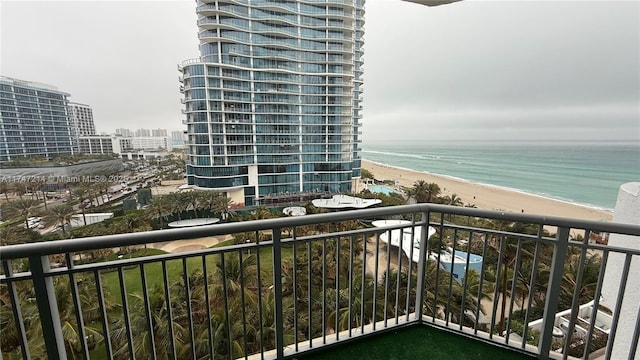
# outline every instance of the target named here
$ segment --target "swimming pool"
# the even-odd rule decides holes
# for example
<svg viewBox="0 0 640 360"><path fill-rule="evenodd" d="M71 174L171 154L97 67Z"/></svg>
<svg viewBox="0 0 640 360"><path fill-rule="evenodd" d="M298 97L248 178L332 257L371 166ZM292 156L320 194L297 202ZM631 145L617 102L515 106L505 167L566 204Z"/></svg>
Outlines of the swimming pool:
<svg viewBox="0 0 640 360"><path fill-rule="evenodd" d="M380 185L368 185L367 188L369 191L377 193L382 193L386 195L389 195L393 193L398 193L398 192L386 186Z"/></svg>

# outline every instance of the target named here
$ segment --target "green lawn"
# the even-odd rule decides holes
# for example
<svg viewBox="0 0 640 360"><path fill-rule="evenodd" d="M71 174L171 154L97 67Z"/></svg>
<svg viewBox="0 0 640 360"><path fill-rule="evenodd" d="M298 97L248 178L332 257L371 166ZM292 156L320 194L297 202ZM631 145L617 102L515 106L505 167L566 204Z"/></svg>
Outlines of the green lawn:
<svg viewBox="0 0 640 360"><path fill-rule="evenodd" d="M394 360L417 359L446 360L510 360L531 359L535 358L508 350L426 326L412 326L343 344L305 356L298 356L297 359L304 360L318 360L322 359L339 360L367 359L372 360Z"/></svg>
<svg viewBox="0 0 640 360"><path fill-rule="evenodd" d="M273 256L271 247L265 247L260 249L260 263L262 275L261 281L263 286L272 283L272 268ZM128 294L142 293L142 285L139 266L135 266L124 270L124 280L126 288ZM102 280L105 288L116 302L120 303L120 285L117 271L102 272ZM148 288L158 285L162 285L163 281L162 263L158 262L156 263L150 263L145 265L145 270ZM170 282L178 281L182 277L183 271L182 259L167 261L166 265L169 281ZM187 267L189 274L198 269L202 269L202 256L187 258ZM131 253L132 258L144 256L145 252L147 256L152 255L164 254L165 252L155 249L139 249ZM220 255L211 255L206 257L207 268L209 275L216 268L216 264L220 259ZM292 257L292 251L291 247L283 247L282 252L283 259ZM214 247L228 246L233 244L233 240L229 240L218 244Z"/></svg>

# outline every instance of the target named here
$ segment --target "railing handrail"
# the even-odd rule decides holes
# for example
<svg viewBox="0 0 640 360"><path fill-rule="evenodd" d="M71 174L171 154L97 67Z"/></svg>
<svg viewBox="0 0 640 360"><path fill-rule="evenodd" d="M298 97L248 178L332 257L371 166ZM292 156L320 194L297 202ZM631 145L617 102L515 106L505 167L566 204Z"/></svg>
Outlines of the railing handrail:
<svg viewBox="0 0 640 360"><path fill-rule="evenodd" d="M553 349L556 315L564 282L565 263L570 248L582 248L582 258L585 258L588 249L604 249L594 296L597 305L609 253L620 252L626 259L614 311L607 356L609 358L621 314L621 306L632 258L640 256L640 250L587 243L591 231L640 236L640 226L430 204L420 204L326 213L299 217L244 221L206 226L63 240L0 247L4 275L0 276L0 283L7 286L12 308L19 309L21 301L15 283L26 281L32 283L47 354L51 359L66 358L57 298L53 278L69 277L78 324L84 324L75 276L93 275L102 319L106 319L101 271L115 268L120 282L123 318L126 324L129 350L133 348L124 275L126 269L137 268L140 272L145 302L148 302L145 265L161 264L166 306L172 319L169 275L167 275L167 262L182 260L182 280L185 285L186 314L191 314L189 266L186 260L202 261L203 275L208 277L207 261L219 257L219 266L225 268L225 259L236 254L241 268L242 262L253 251L271 248L272 259L264 265L272 270L273 284L270 288L274 297L275 353L280 359L286 354L283 322L287 313L284 311L283 290L285 290L284 270L294 277L286 285L298 284L296 277L299 271L297 260L288 269L283 266L292 259L305 259L296 254L296 251L306 251L306 260L309 265L306 271L309 299L311 299L312 244L314 242L322 248L319 262L315 264L322 267L322 292L331 288L337 295L345 285L345 279L349 287L347 299L352 300L352 286L354 283L354 242L359 241L357 247L362 246L362 260L364 264L374 258L373 273L369 273L374 278L372 314L377 318L376 301L384 292L384 328L399 326L402 318L417 324L434 323L438 316L435 310L425 321L423 312L427 309L424 303L426 287L434 287L433 301L434 310L438 301L438 290L446 293L446 285L438 278L442 268L450 274L444 327L448 327L455 322L456 332L465 333L461 319L465 318L462 312L468 305L462 305L459 319L452 322L450 306L452 284L454 283L454 258L457 251L471 252L471 241L483 241L482 256L485 258L489 241L498 253L505 251L508 242L517 243L516 262L512 266L518 271L524 243L535 244L535 254L533 254L533 270L542 271L537 265L540 259L540 244L551 244L547 249L554 249L545 269L548 269L548 284L537 285L534 279L537 273L532 270L528 301L531 302L532 291L537 286L544 290L544 308L537 350L525 344L527 339L525 328L522 342L509 340L509 334L514 333L511 327L511 314L514 313L514 301L511 300L507 314L503 305L500 326L497 322L497 300L500 293L505 294L509 286L498 282L503 271L507 271L506 257L499 255L495 274L493 309L487 339L493 344L502 343L501 337L506 330L504 345L516 350L539 355L541 358L548 358ZM170 254L74 265L72 253L86 251L236 233L255 232L255 242ZM451 214L503 221L537 225L541 231L544 226L558 227L553 237L539 233L536 235L445 223L445 215ZM392 235L397 229L411 229L415 236L414 227L420 227L420 245L416 249L414 241L400 237L398 249L403 249L402 241L413 242L412 251L420 251L416 269L413 253L406 254L408 262L404 262L401 251L397 252L397 274L387 278L394 258L388 248L386 250L386 270L380 267L380 243L387 242L387 247L392 244ZM427 262L431 257L427 250L428 226L439 227L439 245L441 248L447 230L452 231L453 243L449 270L445 268L438 252L435 282L427 284ZM341 229L330 225L347 220L411 216L412 222L400 222L377 228ZM335 300L327 300L326 292L322 295L322 337L323 344L327 337L326 325L339 329L337 317L333 320L324 319ZM335 240L335 285L327 286L327 242ZM300 237L296 236L296 227L315 224L328 224L327 230L309 234L302 232ZM14 273L10 259L28 258L29 272ZM65 254L68 267L51 268L49 254ZM400 275L403 267L416 270L418 275L415 281L408 277L406 285L402 283ZM28 343L20 310L13 312L15 323L22 327L20 331L23 343ZM484 275L488 271L482 264L477 299L473 300L480 310ZM195 354L194 320L188 316L192 354ZM365 273L368 272L366 265L357 271L362 271L361 305L365 303ZM579 242L570 239L572 229L583 230L586 237ZM79 327L83 350L88 357L88 345L83 325ZM258 242L260 230L273 233L271 239ZM346 259L337 256L341 251L349 251L347 260L348 270L339 264ZM474 336L478 334L479 310L475 310ZM468 237L469 240L466 249L456 245L456 241ZM222 273L223 294L227 294L227 278L224 270ZM573 291L574 314L579 300L579 292ZM107 357L111 357L112 345L106 336ZM104 321L102 330L103 335L109 333L110 324ZM582 269L575 281L579 290L582 283ZM263 289L260 275L256 275L257 289ZM415 296L415 313L411 314L411 298ZM407 291L407 299L400 301L401 289ZM527 320L531 305L528 305L523 325L530 323ZM21 350L24 357L29 357L29 351L24 345ZM470 264L467 256L465 275L462 275L466 280ZM293 252L283 258L283 246ZM387 308L387 303L395 298L395 308ZM231 336L229 318L226 321L227 336ZM376 250L369 255L367 240ZM358 328L350 324L347 338L351 338L351 331ZM593 331L595 320L591 320L588 338ZM576 326L575 316L570 320L570 329ZM296 307L292 311L297 322L297 311L305 311ZM463 298L466 304L467 292L465 279ZM308 334L311 348L313 334L310 327ZM297 286L293 286L293 298L297 298ZM260 261L258 260L256 274L261 274ZM230 311L225 299L224 310L227 315ZM291 230L291 236L285 237L283 230ZM514 293L516 284L512 279L511 293ZM311 320L312 307L308 305L307 311ZM352 319L350 304L348 308L348 319ZM364 319L364 307L361 306L361 320ZM415 295L408 296L411 289L415 288ZM335 306L337 310L340 297L336 297ZM437 221L431 215L442 214ZM260 351L264 359L264 351L262 341ZM205 280L205 294L210 294ZM243 322L246 322L244 310L242 310ZM360 327L364 333L365 320ZM242 287L244 275L239 279ZM297 325L294 325L294 333L297 334ZM377 331L373 322L373 332ZM636 337L640 329L635 330ZM296 351L299 351L296 339Z"/></svg>
<svg viewBox="0 0 640 360"><path fill-rule="evenodd" d="M113 247L137 245L182 239L191 239L201 237L223 235L251 231L258 231L297 226L359 219L420 212L433 212L495 219L534 224L572 228L588 228L592 230L603 232L611 232L628 235L640 236L640 226L636 225L619 223L584 220L569 218L517 213L442 205L427 203L345 211L330 213L316 214L299 217L290 217L227 223L196 227L149 231L145 232L110 235L12 245L0 247L0 258L7 259L23 258L35 255L44 255L85 251Z"/></svg>

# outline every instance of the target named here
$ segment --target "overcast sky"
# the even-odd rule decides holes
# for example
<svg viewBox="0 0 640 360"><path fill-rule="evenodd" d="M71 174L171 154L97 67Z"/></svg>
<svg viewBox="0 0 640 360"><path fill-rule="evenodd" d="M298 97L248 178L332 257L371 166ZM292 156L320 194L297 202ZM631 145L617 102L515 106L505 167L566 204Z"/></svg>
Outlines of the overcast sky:
<svg viewBox="0 0 640 360"><path fill-rule="evenodd" d="M566 140L620 139L640 143L640 1L465 1L437 7L426 7L397 0L368 0L366 6L364 113L363 124L364 142L406 138L417 140ZM0 0L0 75L51 84L71 94L70 100L92 106L98 131L111 132L117 128L150 128L183 129L177 67L178 62L198 56L195 1L15 1Z"/></svg>

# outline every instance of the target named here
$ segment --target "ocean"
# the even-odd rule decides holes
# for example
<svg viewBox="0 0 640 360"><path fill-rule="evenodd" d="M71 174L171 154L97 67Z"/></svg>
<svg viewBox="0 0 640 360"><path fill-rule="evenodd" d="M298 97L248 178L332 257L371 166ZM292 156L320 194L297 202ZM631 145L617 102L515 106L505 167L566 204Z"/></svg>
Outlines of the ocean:
<svg viewBox="0 0 640 360"><path fill-rule="evenodd" d="M401 143L387 142L383 143L363 143L362 159L408 169L421 171L463 179L469 181L507 188L597 208L610 210L614 208L620 185L627 182L640 181L640 144L634 143L574 142L556 143L534 142L464 142L453 143L449 142Z"/></svg>

